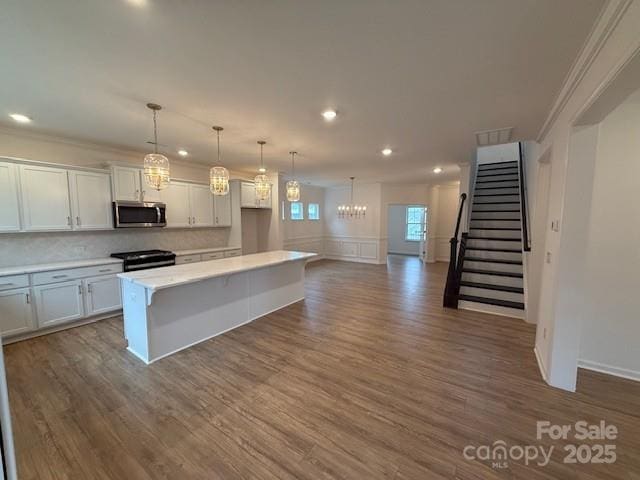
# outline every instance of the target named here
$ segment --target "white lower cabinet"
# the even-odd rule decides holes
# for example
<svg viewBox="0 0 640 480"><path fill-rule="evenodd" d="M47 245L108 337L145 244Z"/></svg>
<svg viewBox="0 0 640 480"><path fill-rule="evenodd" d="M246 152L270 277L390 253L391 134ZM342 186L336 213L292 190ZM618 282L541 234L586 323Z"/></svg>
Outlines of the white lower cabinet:
<svg viewBox="0 0 640 480"><path fill-rule="evenodd" d="M120 281L116 275L104 276L90 278L83 280L83 289L85 293L85 310L87 316L92 316L122 308Z"/></svg>
<svg viewBox="0 0 640 480"><path fill-rule="evenodd" d="M38 325L41 328L48 327L57 324L80 319L85 316L83 297L83 288L81 280L74 280L65 282L38 286L34 287Z"/></svg>
<svg viewBox="0 0 640 480"><path fill-rule="evenodd" d="M200 254L196 254L192 255L181 255L176 257L176 265L199 262L203 259L202 258Z"/></svg>
<svg viewBox="0 0 640 480"><path fill-rule="evenodd" d="M19 289L0 292L0 334L4 336L22 333L32 330L34 327L34 316L31 301L30 288Z"/></svg>

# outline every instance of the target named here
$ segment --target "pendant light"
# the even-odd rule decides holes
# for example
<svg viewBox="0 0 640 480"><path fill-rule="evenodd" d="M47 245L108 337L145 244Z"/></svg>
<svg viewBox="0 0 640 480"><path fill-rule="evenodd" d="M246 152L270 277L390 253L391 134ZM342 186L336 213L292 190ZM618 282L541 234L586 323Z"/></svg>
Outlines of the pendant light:
<svg viewBox="0 0 640 480"><path fill-rule="evenodd" d="M300 200L300 186L298 181L292 179L286 183L286 194L288 202L296 202ZM295 159L296 151L290 151L291 159L291 175L293 179L295 174L295 167L294 163Z"/></svg>
<svg viewBox="0 0 640 480"><path fill-rule="evenodd" d="M213 195L221 196L229 194L229 172L225 167L219 166L215 166L210 169L210 190ZM224 127L216 126L211 127L217 134L217 156L218 164L220 164L220 133Z"/></svg>
<svg viewBox="0 0 640 480"><path fill-rule="evenodd" d="M366 214L367 207L362 205L354 204L353 200L354 196L354 183L355 177L350 177L351 183L350 204L343 204L338 206L338 218L364 218Z"/></svg>
<svg viewBox="0 0 640 480"><path fill-rule="evenodd" d="M270 197L271 191L271 185L269 179L267 175L265 175L266 170L264 166L263 155L263 148L267 141L259 141L257 142L260 146L260 156L261 166L259 170L260 173L254 178L256 197L260 200L266 200Z"/></svg>
<svg viewBox="0 0 640 480"><path fill-rule="evenodd" d="M153 143L154 147L154 153L148 154L144 157L144 174L145 182L152 188L159 191L167 187L170 182L170 167L168 157L158 153L157 122L157 112L161 110L162 106L152 103L148 103L147 107L153 111L154 139Z"/></svg>

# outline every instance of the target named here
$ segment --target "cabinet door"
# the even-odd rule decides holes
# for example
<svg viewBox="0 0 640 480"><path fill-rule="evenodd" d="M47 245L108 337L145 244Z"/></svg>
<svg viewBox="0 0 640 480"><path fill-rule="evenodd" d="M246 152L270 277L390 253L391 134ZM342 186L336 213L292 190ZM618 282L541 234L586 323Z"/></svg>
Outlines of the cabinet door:
<svg viewBox="0 0 640 480"><path fill-rule="evenodd" d="M0 292L0 334L4 336L22 333L33 329L34 325L33 320L33 312L31 302L30 291L27 287L22 289Z"/></svg>
<svg viewBox="0 0 640 480"><path fill-rule="evenodd" d="M71 194L72 206L72 219L75 224L75 229L82 230L86 230L109 229L113 228L111 197L111 189L110 178L108 174L76 171L69 171L69 182Z"/></svg>
<svg viewBox="0 0 640 480"><path fill-rule="evenodd" d="M231 194L230 192L226 195L221 196L215 195L213 196L214 208L214 222L215 226L224 227L231 226L231 217L232 213L231 206Z"/></svg>
<svg viewBox="0 0 640 480"><path fill-rule="evenodd" d="M144 176L142 171L140 171L141 178L140 183L141 181L141 191L142 189L141 197L142 201L149 202L162 202L162 197L161 192L151 187L145 183Z"/></svg>
<svg viewBox="0 0 640 480"><path fill-rule="evenodd" d="M114 200L123 201L141 201L141 174L139 169L127 167L113 167L112 173L113 187L113 192Z"/></svg>
<svg viewBox="0 0 640 480"><path fill-rule="evenodd" d="M17 184L16 166L10 163L0 162L0 232L5 232L20 231L19 202Z"/></svg>
<svg viewBox="0 0 640 480"><path fill-rule="evenodd" d="M22 201L24 220L24 229L28 231L67 230L72 230L68 178L67 170L47 167L24 165L20 165L20 181L22 193Z"/></svg>
<svg viewBox="0 0 640 480"><path fill-rule="evenodd" d="M168 187L160 192L162 200L166 205L166 218L168 227L191 227L191 222L190 205L189 184L178 182L171 182Z"/></svg>
<svg viewBox="0 0 640 480"><path fill-rule="evenodd" d="M72 281L34 287L38 325L42 328L57 324L79 319L84 317L83 294L82 284L80 280Z"/></svg>
<svg viewBox="0 0 640 480"><path fill-rule="evenodd" d="M176 259L176 265L180 265L189 263L193 263L202 261L202 259L201 255L187 255L177 256Z"/></svg>
<svg viewBox="0 0 640 480"><path fill-rule="evenodd" d="M255 184L247 182L241 182L241 207L250 208L257 208L257 200L255 192Z"/></svg>
<svg viewBox="0 0 640 480"><path fill-rule="evenodd" d="M198 185L190 185L190 202L192 222L192 226L199 227L210 227L214 225L214 212L212 195L208 186Z"/></svg>
<svg viewBox="0 0 640 480"><path fill-rule="evenodd" d="M84 279L85 302L86 312L88 316L95 315L115 310L122 308L120 281L116 275L109 275Z"/></svg>

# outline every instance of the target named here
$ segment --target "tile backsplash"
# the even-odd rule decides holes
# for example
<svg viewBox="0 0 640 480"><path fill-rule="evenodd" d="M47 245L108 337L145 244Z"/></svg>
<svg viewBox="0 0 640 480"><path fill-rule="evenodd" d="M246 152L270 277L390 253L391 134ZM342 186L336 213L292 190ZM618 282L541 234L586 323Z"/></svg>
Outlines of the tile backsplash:
<svg viewBox="0 0 640 480"><path fill-rule="evenodd" d="M162 249L175 251L193 249L223 247L228 246L230 228L207 228L203 229L140 229L91 232L24 233L12 234L0 234L0 267L17 266L73 260L107 257L112 253L127 251L150 249Z"/></svg>

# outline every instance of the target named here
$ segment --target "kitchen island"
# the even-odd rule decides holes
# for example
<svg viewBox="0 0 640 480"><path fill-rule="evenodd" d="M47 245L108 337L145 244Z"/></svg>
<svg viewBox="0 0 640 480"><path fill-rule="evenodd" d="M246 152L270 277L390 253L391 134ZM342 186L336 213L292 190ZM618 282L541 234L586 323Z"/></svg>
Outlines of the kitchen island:
<svg viewBox="0 0 640 480"><path fill-rule="evenodd" d="M120 274L124 314L124 333L128 343L127 349L147 364L254 320L262 316L304 299L304 270L306 262L317 254L291 251L273 251L262 253Z"/></svg>

